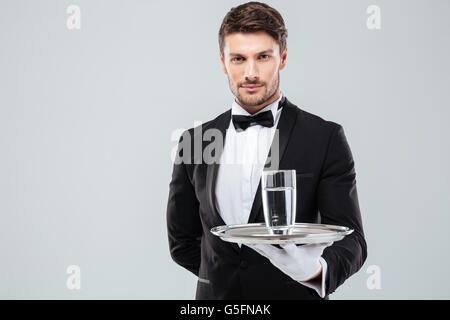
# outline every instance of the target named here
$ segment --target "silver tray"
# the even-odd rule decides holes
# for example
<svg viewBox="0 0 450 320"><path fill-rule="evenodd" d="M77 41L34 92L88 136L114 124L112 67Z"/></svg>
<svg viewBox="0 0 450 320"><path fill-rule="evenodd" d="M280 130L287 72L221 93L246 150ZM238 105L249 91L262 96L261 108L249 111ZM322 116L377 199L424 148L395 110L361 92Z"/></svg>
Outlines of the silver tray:
<svg viewBox="0 0 450 320"><path fill-rule="evenodd" d="M266 227L265 223L253 223L249 224L241 224L217 226L210 230L214 235L219 236L222 240L230 242L246 244L284 244L288 243L303 244L334 242L341 240L347 235L351 234L354 230L347 227L323 224L297 223L290 228L289 234L273 234L270 229Z"/></svg>

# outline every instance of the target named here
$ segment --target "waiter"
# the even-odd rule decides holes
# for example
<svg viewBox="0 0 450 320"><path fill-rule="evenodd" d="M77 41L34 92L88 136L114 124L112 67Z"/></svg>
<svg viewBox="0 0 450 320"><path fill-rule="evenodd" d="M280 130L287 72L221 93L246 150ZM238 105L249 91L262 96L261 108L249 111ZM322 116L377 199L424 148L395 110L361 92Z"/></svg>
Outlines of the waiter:
<svg viewBox="0 0 450 320"><path fill-rule="evenodd" d="M342 126L301 109L291 102L280 89L280 70L285 69L287 56L287 31L282 17L278 11L264 3L249 2L231 9L224 18L219 33L220 60L235 99L228 110L202 125L185 131L180 137L170 185L167 209L167 228L170 252L174 261L198 277L196 299L326 299L347 279L361 268L367 256L367 247L364 235L356 187L356 176L352 154ZM296 169L297 195L296 222L341 225L355 230L338 242L297 246L293 244L278 247L271 245L241 245L224 241L210 232L211 228L221 225L264 222L261 194L261 174L268 161L259 161L261 152L275 164L277 169ZM221 147L210 153L212 143L203 137L208 132L220 132L221 140L216 136L214 140ZM214 156L215 162L203 158L209 154ZM193 151L200 149L201 158ZM201 150L194 142L201 141Z"/></svg>

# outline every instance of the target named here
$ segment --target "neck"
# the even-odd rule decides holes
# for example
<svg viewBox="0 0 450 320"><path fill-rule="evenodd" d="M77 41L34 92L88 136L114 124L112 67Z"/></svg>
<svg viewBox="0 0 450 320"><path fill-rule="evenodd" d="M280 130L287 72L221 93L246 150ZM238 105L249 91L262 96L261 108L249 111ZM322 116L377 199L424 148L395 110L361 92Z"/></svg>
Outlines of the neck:
<svg viewBox="0 0 450 320"><path fill-rule="evenodd" d="M235 100L242 108L248 112L248 113L253 114L257 112L275 101L279 98L281 94L280 89L278 89L272 97L268 100L261 104L257 106L250 106L242 105L236 98Z"/></svg>

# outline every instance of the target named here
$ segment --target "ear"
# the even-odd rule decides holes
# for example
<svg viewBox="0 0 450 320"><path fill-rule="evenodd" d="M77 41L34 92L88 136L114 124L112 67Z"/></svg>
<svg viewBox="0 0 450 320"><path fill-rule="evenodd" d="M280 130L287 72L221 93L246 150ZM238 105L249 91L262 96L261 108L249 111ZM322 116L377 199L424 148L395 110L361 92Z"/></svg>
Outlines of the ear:
<svg viewBox="0 0 450 320"><path fill-rule="evenodd" d="M220 49L219 50L219 55L222 66L223 72L226 74L228 74L225 63L225 60Z"/></svg>
<svg viewBox="0 0 450 320"><path fill-rule="evenodd" d="M281 60L280 67L279 69L281 70L285 68L287 60L287 45L284 51L281 56Z"/></svg>

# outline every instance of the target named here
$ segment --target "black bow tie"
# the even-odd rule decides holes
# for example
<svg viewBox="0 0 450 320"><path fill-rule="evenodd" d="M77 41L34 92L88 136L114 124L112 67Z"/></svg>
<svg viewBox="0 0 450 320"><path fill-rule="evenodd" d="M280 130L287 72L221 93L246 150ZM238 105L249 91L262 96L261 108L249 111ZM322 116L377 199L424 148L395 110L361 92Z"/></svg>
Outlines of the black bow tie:
<svg viewBox="0 0 450 320"><path fill-rule="evenodd" d="M257 124L259 124L265 127L273 127L274 123L273 115L271 110L268 110L257 114L253 116L239 115L233 115L232 117L233 125L237 131L241 131L245 130L250 126ZM277 108L280 109L284 101L284 95Z"/></svg>
<svg viewBox="0 0 450 320"><path fill-rule="evenodd" d="M239 131L245 130L250 126L255 124L259 124L266 127L272 127L274 123L272 112L272 111L268 110L254 116L238 115L233 115L232 118L235 129Z"/></svg>

